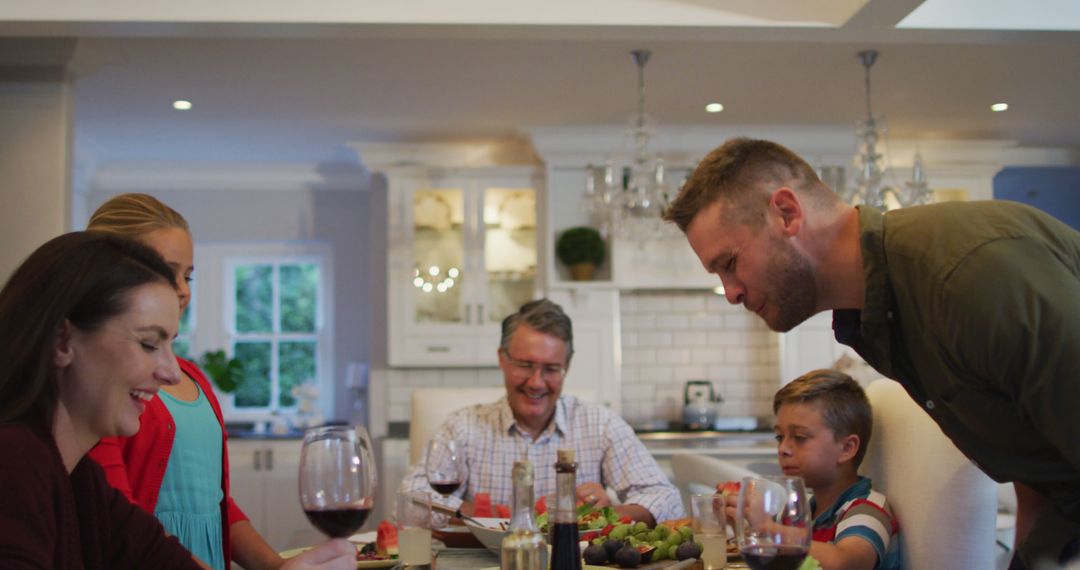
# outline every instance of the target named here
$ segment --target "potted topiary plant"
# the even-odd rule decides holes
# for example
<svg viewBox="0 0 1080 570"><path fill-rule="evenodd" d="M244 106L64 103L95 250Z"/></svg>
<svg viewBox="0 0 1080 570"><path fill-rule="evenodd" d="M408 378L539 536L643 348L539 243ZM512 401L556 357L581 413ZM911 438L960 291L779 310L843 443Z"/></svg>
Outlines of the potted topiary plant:
<svg viewBox="0 0 1080 570"><path fill-rule="evenodd" d="M597 265L602 264L606 257L606 244L603 238L596 229L586 226L579 226L567 229L561 234L556 243L556 254L558 259L570 269L572 280L590 280Z"/></svg>

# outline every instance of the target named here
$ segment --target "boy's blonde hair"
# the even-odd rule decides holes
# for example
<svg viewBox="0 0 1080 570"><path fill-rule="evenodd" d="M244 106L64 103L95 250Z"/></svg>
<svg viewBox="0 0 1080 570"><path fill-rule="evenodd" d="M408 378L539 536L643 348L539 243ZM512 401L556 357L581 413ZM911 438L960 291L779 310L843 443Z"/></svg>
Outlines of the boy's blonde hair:
<svg viewBox="0 0 1080 570"><path fill-rule="evenodd" d="M773 409L776 414L782 405L792 403L815 403L819 405L824 422L833 431L836 441L854 433L860 440L859 448L854 458L854 465L857 469L865 456L872 431L872 409L863 389L851 376L835 370L822 369L812 371L797 378L780 389L774 396Z"/></svg>

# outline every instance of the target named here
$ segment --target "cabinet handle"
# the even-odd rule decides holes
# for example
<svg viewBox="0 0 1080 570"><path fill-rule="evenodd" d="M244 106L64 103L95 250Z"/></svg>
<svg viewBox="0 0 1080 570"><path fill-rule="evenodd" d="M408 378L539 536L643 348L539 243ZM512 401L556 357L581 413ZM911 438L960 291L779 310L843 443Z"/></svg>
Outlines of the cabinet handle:
<svg viewBox="0 0 1080 570"><path fill-rule="evenodd" d="M449 352L449 346L430 346L430 345L425 348L428 353L445 353Z"/></svg>
<svg viewBox="0 0 1080 570"><path fill-rule="evenodd" d="M261 450L255 450L254 455L254 467L256 471L261 471L262 467L261 454Z"/></svg>
<svg viewBox="0 0 1080 570"><path fill-rule="evenodd" d="M471 311L472 305L470 304L466 304L465 307L465 324L471 324Z"/></svg>
<svg viewBox="0 0 1080 570"><path fill-rule="evenodd" d="M267 471L273 471L273 450L269 448L266 452L267 462L266 460L267 466Z"/></svg>

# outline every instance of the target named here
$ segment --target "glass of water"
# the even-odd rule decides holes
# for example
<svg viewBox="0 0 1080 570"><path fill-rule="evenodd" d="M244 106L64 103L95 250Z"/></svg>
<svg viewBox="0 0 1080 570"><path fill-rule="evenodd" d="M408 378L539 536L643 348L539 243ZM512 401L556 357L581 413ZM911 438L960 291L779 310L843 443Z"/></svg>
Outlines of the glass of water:
<svg viewBox="0 0 1080 570"><path fill-rule="evenodd" d="M694 494L690 496L693 534L695 541L700 541L703 549L701 560L705 570L718 570L726 567L727 557L727 538L725 514L725 499L723 495L717 494Z"/></svg>
<svg viewBox="0 0 1080 570"><path fill-rule="evenodd" d="M402 566L409 568L431 567L432 561L432 540L431 536L432 520L431 495L424 491L399 493L397 497L396 522L398 532L399 550L399 560Z"/></svg>

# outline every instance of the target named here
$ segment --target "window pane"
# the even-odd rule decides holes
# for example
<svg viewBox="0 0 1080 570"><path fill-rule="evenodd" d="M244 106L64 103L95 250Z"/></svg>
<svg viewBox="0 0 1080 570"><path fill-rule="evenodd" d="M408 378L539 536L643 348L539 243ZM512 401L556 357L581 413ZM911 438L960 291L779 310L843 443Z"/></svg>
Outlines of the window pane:
<svg viewBox="0 0 1080 570"><path fill-rule="evenodd" d="M271 343L267 342L237 342L234 346L234 357L241 361L243 368L241 379L235 392L235 407L266 407L270 405L270 391Z"/></svg>
<svg viewBox="0 0 1080 570"><path fill-rule="evenodd" d="M190 360L190 341L178 339L173 341L172 346L174 354L182 358Z"/></svg>
<svg viewBox="0 0 1080 570"><path fill-rule="evenodd" d="M316 370L316 345L314 341L292 341L279 343L279 383L280 389L279 404L282 408L296 405L296 400L292 394L293 387L308 381L314 382Z"/></svg>
<svg viewBox="0 0 1080 570"><path fill-rule="evenodd" d="M236 288L236 328L238 332L272 332L273 328L272 318L273 312L272 289L272 265L242 265L235 268Z"/></svg>
<svg viewBox="0 0 1080 570"><path fill-rule="evenodd" d="M284 265L280 267L281 320L281 331L286 332L315 332L319 274L318 267L313 264L300 264L296 265Z"/></svg>

